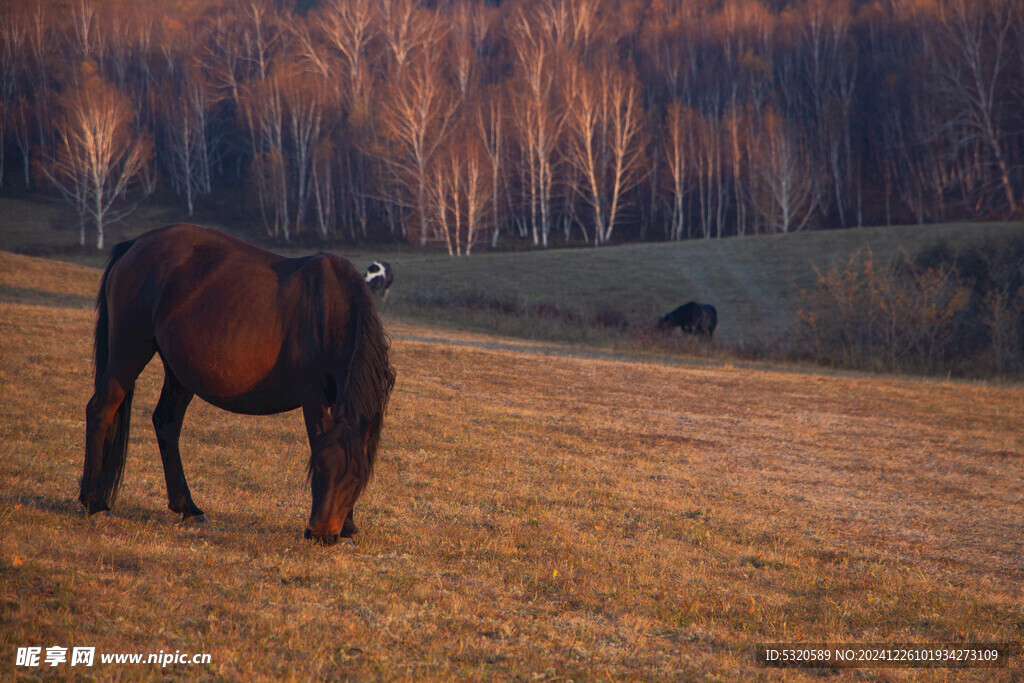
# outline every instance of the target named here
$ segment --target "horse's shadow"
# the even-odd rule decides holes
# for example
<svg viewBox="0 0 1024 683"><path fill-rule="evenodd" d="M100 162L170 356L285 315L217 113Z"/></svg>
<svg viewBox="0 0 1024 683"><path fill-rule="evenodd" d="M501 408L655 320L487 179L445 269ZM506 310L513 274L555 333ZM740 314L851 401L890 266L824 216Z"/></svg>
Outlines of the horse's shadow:
<svg viewBox="0 0 1024 683"><path fill-rule="evenodd" d="M12 509L20 507L33 509L43 512L66 514L80 512L82 508L78 501L72 498L65 498L54 496L45 496L37 494L19 493L0 494L0 507L8 507Z"/></svg>
<svg viewBox="0 0 1024 683"><path fill-rule="evenodd" d="M143 523L165 519L173 521L173 514L165 510L158 510L142 505L130 503L119 505L116 515L87 515L81 503L74 497L52 496L27 493L0 494L0 508L34 510L40 512L99 522L110 519L116 519L139 523Z"/></svg>
<svg viewBox="0 0 1024 683"><path fill-rule="evenodd" d="M28 305L44 306L54 308L64 308L88 310L94 306L95 301L93 297L71 294L50 292L42 290L5 285L0 285L0 302Z"/></svg>

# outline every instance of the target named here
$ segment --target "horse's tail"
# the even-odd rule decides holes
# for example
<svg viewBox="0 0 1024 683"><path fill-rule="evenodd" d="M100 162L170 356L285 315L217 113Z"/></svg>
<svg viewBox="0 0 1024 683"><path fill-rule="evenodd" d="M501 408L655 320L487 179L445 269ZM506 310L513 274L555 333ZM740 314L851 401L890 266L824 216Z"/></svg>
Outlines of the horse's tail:
<svg viewBox="0 0 1024 683"><path fill-rule="evenodd" d="M389 359L390 340L384 329L377 312L372 294L364 280L354 267L348 265L346 275L339 278L348 291L349 296L351 353L344 381L339 383L337 400L339 415L346 426L343 436L350 459L350 465L360 482L359 495L371 477L376 457L388 400L395 382L396 373Z"/></svg>
<svg viewBox="0 0 1024 683"><path fill-rule="evenodd" d="M105 501L108 506L113 505L124 470L129 436L131 409L134 390L134 382L125 389L125 397L117 410L103 447L102 460L102 471L95 493L100 500ZM113 266L134 245L134 239L114 245L102 277L96 302L97 320L94 336L94 389L98 389L101 381L106 372L109 359L109 345L110 341L109 316L106 293L108 276Z"/></svg>

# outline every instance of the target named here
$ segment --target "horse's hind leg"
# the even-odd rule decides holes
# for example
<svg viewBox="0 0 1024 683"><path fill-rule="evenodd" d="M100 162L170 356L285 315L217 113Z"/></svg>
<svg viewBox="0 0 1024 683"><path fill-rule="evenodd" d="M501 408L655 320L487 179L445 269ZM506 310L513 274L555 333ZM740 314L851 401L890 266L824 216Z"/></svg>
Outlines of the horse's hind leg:
<svg viewBox="0 0 1024 683"><path fill-rule="evenodd" d="M90 514L109 510L113 504L122 475L126 457L132 401L135 380L153 354L144 350L131 357L126 354L127 360L111 364L97 380L95 391L86 407L86 454L80 488L79 500Z"/></svg>
<svg viewBox="0 0 1024 683"><path fill-rule="evenodd" d="M194 394L184 387L165 363L165 378L161 394L153 414L153 422L161 455L168 495L169 507L172 511L181 514L183 520L205 521L205 515L193 502L184 472L179 447L179 440L185 413Z"/></svg>
<svg viewBox="0 0 1024 683"><path fill-rule="evenodd" d="M79 500L90 515L110 509L123 471L124 453L127 443L127 434L120 434L127 431L126 416L130 416L130 405L133 383L126 385L111 378L101 378L86 408L86 454L80 486Z"/></svg>

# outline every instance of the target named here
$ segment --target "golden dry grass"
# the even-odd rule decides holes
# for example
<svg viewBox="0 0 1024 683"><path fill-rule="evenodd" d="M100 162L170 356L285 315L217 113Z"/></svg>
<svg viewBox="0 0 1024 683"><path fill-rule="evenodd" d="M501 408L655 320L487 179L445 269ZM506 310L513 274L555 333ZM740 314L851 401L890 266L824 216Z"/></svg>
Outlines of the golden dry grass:
<svg viewBox="0 0 1024 683"><path fill-rule="evenodd" d="M356 510L362 532L355 548L321 548L301 539L309 500L303 427L299 413L258 419L232 415L195 401L186 420L182 448L193 495L213 521L200 528L181 526L166 508L162 469L149 417L163 379L157 362L138 381L127 472L113 520L84 519L76 499L91 375L91 300L99 275L95 270L0 254L0 657L0 676L41 674L13 666L17 646L95 646L99 652L209 652L213 662L205 667L101 666L89 672L106 680L164 676L228 679L776 679L781 675L754 665L756 642L1020 642L1024 633L1024 390L1019 386L871 377L712 364L669 365L543 352L533 345L389 322L399 374L375 479ZM1024 674L1019 654L1006 670L846 670L840 678L1015 679ZM808 671L787 673L787 678L818 678ZM458 337L458 345L427 336Z"/></svg>

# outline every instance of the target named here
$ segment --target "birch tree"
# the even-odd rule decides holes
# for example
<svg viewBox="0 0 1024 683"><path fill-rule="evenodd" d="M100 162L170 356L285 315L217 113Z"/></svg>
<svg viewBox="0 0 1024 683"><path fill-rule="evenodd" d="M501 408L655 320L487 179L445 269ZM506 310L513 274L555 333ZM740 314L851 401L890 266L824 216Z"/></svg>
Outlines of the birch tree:
<svg viewBox="0 0 1024 683"><path fill-rule="evenodd" d="M251 180L255 186L261 217L269 235L290 241L292 225L289 204L289 177L285 152L286 123L284 85L290 74L274 73L265 78L243 84L239 89L239 107L249 133L252 158L250 173Z"/></svg>
<svg viewBox="0 0 1024 683"><path fill-rule="evenodd" d="M758 161L759 175L759 190L755 196L756 207L768 225L774 230L786 233L800 230L808 224L821 200L821 188L815 165L806 146L789 123L772 108L767 108L762 117L762 127L760 132L762 144Z"/></svg>
<svg viewBox="0 0 1024 683"><path fill-rule="evenodd" d="M687 131L689 124L686 119L694 114L677 102L669 104L664 133L664 151L669 172L671 204L671 217L666 236L673 240L681 240L689 236L687 232L689 228L686 219L687 185L688 161L690 157L690 150L687 144Z"/></svg>
<svg viewBox="0 0 1024 683"><path fill-rule="evenodd" d="M504 207L511 202L503 202L503 193L509 192L506 180L506 150L508 143L506 104L508 100L506 92L497 86L490 86L475 109L477 132L487 159L487 165L491 171L490 188L492 193L490 202L492 225L491 246L496 248L504 218Z"/></svg>
<svg viewBox="0 0 1024 683"><path fill-rule="evenodd" d="M129 214L135 205L116 207L117 202L125 198L145 173L151 154L151 143L134 129L135 111L128 99L99 77L94 68L87 66L78 83L67 90L58 101L59 115L55 126L52 154L45 156L38 168L77 211L80 222L80 245L85 247L87 220L96 230L96 248L102 250L105 246L104 238L106 225Z"/></svg>
<svg viewBox="0 0 1024 683"><path fill-rule="evenodd" d="M1006 108L1010 106L1003 82L1012 67L1013 14L1016 3L1011 0L950 0L948 10L942 17L939 39L934 51L937 82L941 94L952 106L948 125L959 129L953 137L954 145L953 154L966 153L970 156L972 147L981 146L991 171L986 171L1012 213L1019 208L1007 151ZM1019 135L1019 129L1011 134Z"/></svg>
<svg viewBox="0 0 1024 683"><path fill-rule="evenodd" d="M512 28L516 70L515 101L513 105L517 113L515 119L525 165L527 199L533 244L547 247L552 223L552 195L556 160L555 155L564 123L564 111L556 104L556 65L566 60L564 50L556 55L556 46L524 11L516 13Z"/></svg>
<svg viewBox="0 0 1024 683"><path fill-rule="evenodd" d="M640 164L645 152L641 137L644 123L635 80L607 58L597 69L589 69L580 64L568 72L573 74L566 89L571 95L566 107L566 127L568 132L567 159L584 181L578 192L594 212L594 245L606 243L610 240L622 207L623 195L641 179Z"/></svg>
<svg viewBox="0 0 1024 683"><path fill-rule="evenodd" d="M382 133L388 146L383 152L384 160L393 175L405 190L417 222L416 228L413 232L421 245L433 238L428 201L430 169L438 150L446 140L459 104L445 82L436 59L428 58L426 52L422 58L394 78L382 108Z"/></svg>
<svg viewBox="0 0 1024 683"><path fill-rule="evenodd" d="M193 215L197 197L212 192L211 156L208 141L209 115L214 99L201 71L194 68L185 68L177 80L167 85L158 98L158 118L162 135L161 151L164 156L165 167L172 184L185 201L189 217Z"/></svg>

